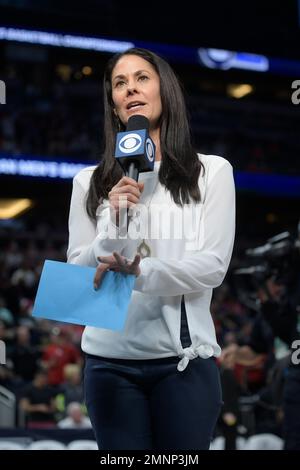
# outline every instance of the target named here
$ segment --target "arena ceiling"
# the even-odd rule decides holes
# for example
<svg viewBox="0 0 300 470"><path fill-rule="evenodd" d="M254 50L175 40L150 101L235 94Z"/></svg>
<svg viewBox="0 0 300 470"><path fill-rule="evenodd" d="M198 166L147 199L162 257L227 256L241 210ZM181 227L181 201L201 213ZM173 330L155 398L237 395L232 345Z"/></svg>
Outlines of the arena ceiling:
<svg viewBox="0 0 300 470"><path fill-rule="evenodd" d="M272 0L272 2L253 0L247 2L232 0L222 1L210 0L206 2L199 0L172 2L151 0L151 2L115 0L43 0L0 0L0 24L7 25L41 28L78 32L116 38L133 39L205 47L211 47L260 53L275 57L282 57L300 59L300 0Z"/></svg>

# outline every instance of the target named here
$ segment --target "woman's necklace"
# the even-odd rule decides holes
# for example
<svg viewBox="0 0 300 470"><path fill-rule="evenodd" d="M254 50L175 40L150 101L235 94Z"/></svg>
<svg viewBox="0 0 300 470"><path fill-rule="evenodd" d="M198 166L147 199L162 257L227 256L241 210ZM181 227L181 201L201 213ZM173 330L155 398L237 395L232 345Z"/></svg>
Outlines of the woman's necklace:
<svg viewBox="0 0 300 470"><path fill-rule="evenodd" d="M145 240L144 238L138 247L137 250L142 259L151 256L151 249L149 245L145 242ZM152 194L148 203L146 207L147 209L147 213L149 210L149 208L155 194L156 190L158 186L159 180L157 181ZM149 213L148 216L149 218Z"/></svg>
<svg viewBox="0 0 300 470"><path fill-rule="evenodd" d="M143 259L151 256L151 250L149 246L145 241L145 239L143 239L143 240L139 246L138 245L137 251L141 257Z"/></svg>

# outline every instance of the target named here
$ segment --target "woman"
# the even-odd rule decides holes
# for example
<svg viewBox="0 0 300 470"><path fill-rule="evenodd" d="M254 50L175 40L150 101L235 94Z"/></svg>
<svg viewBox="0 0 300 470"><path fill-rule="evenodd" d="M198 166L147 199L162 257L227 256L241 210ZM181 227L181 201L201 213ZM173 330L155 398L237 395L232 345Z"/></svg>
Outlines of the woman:
<svg viewBox="0 0 300 470"><path fill-rule="evenodd" d="M165 61L150 51L135 48L114 56L109 62L104 75L105 147L103 157L98 166L84 169L75 177L70 210L68 262L83 265L96 266L95 287L99 288L103 276L108 269L137 275L124 329L121 333L87 326L82 339L82 347L86 354L85 381L86 404L100 449L169 449L208 449L222 403L218 369L214 357L221 355L209 309L213 288L221 284L229 265L234 241L235 219L235 195L231 164L223 158L216 156L198 155L191 145L187 115L183 95L175 74ZM125 129L129 116L140 114L148 118L150 135L156 146L154 171L140 174L139 182L124 176L114 157L116 133ZM131 213L127 237L120 237L119 216L123 197ZM130 237L130 225L145 226L151 219L151 234L135 239ZM134 210L140 204L148 209L142 215ZM156 215L159 208L163 208L160 227ZM168 228L168 237L160 233ZM184 229L184 234L178 235L178 229ZM102 236L113 232L115 236ZM172 212L174 219L167 217Z"/></svg>

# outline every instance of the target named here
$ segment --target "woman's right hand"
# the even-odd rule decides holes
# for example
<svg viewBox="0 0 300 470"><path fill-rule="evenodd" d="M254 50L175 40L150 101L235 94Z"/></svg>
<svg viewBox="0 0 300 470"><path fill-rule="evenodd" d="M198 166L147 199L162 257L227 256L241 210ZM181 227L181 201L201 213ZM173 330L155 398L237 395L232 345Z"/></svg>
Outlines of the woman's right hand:
<svg viewBox="0 0 300 470"><path fill-rule="evenodd" d="M134 206L139 203L140 198L144 188L144 182L137 182L133 179L124 175L114 187L111 190L108 194L109 201L111 209L116 220L116 225L119 226L119 219L120 209L129 208Z"/></svg>

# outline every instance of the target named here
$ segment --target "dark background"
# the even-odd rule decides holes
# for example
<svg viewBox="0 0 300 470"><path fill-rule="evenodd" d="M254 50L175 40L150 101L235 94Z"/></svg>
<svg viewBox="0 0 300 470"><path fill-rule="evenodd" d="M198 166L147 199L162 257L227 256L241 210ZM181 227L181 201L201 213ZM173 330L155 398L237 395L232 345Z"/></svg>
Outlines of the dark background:
<svg viewBox="0 0 300 470"><path fill-rule="evenodd" d="M297 0L249 1L198 1L171 2L159 1L117 1L85 0L84 2L67 0L0 0L1 14L1 22L17 26L54 29L94 34L103 37L114 37L188 45L199 47L212 47L261 53L275 57L300 58L300 49L299 10Z"/></svg>

